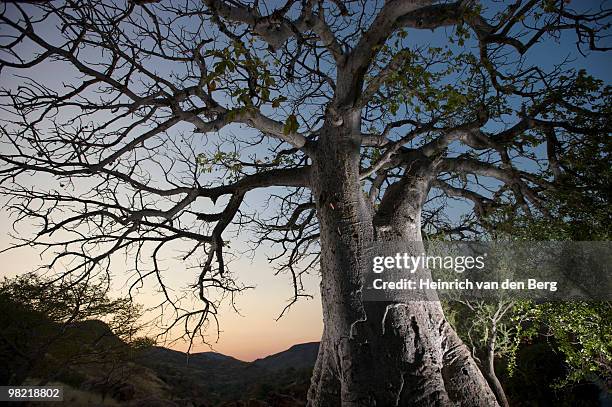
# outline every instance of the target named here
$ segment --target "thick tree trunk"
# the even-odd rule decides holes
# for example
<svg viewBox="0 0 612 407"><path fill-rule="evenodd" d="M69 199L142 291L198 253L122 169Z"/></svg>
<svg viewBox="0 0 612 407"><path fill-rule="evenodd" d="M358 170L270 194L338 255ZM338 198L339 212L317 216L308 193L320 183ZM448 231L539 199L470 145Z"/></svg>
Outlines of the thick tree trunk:
<svg viewBox="0 0 612 407"><path fill-rule="evenodd" d="M359 142L352 138L349 126L335 130L335 138L325 132L321 135L313 177L318 182L313 187L320 225L321 239L321 291L323 307L324 332L308 396L308 406L447 406L452 405L489 407L497 405L495 398L468 350L445 320L439 302L427 301L400 303L364 302L361 295L364 275L363 250L376 239L385 239L385 231L374 224L371 206L362 192L359 179ZM420 206L402 238L420 242Z"/></svg>

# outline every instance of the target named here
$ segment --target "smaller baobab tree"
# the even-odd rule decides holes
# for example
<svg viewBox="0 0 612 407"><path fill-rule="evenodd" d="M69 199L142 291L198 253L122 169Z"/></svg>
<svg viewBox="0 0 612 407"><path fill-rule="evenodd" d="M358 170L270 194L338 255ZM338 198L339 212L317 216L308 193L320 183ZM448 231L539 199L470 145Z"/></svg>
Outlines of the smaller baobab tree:
<svg viewBox="0 0 612 407"><path fill-rule="evenodd" d="M541 66L532 59L542 42L554 39L566 44L565 30L574 34L578 53L602 52L610 10L559 1L516 1L487 8L475 1L287 1L283 3L209 0L199 1L122 2L94 0L2 5L2 68L3 80L0 184L17 221L37 220L38 230L21 244L37 246L51 255L50 265L76 281L94 273L111 273L111 260L126 250L132 257L136 283L153 278L176 317L173 325L184 325L190 337L216 319L219 300L243 289L227 267L228 233L249 225L261 227L262 239L281 246L280 266L293 276L295 298L302 295L300 280L306 267L315 260L321 275L324 332L308 398L310 406L439 405L492 406L496 399L466 348L445 319L439 302L366 303L361 297L364 274L364 252L376 242L399 240L416 242L415 250L421 250L422 233L475 234L488 211L501 201L526 214L544 210L542 195L562 170L556 163L569 141L609 132L609 91L585 72L567 64ZM198 265L192 291L203 307L189 310L170 291L160 263L171 248L183 249L183 258ZM455 220L442 210L447 197L473 202L473 214ZM266 187L272 202L268 211L255 215L245 209L246 202Z"/></svg>
<svg viewBox="0 0 612 407"><path fill-rule="evenodd" d="M450 303L449 307L455 315L455 327L460 335L471 350L472 355L495 395L500 406L505 407L509 406L508 398L496 370L496 360L514 355L520 342L520 332L517 328L517 322L513 320L519 302L510 300L485 301L464 300Z"/></svg>

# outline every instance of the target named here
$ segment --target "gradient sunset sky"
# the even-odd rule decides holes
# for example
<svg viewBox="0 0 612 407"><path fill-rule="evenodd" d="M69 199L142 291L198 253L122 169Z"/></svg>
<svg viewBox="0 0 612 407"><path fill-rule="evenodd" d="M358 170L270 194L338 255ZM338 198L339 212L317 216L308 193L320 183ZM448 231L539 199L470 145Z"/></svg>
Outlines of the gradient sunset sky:
<svg viewBox="0 0 612 407"><path fill-rule="evenodd" d="M305 279L307 291L314 295L313 299L300 301L279 321L275 320L286 304L292 293L291 283L288 275L275 276L263 253L258 253L252 261L245 256L230 265L240 281L255 288L244 292L237 298L236 305L242 315L237 313L227 305L222 307L219 318L221 333L219 341L215 343L217 335L212 332L209 339L214 351L235 357L242 360L249 361L287 349L294 344L319 340L322 332L322 321L320 300L318 294L318 283L316 274ZM0 254L0 277L9 277L30 271L40 265L41 261L37 249L27 247ZM194 275L178 262L169 261L167 266L171 268L173 285L178 286L189 283ZM2 210L0 217L0 248L6 247L12 242L7 233L12 227L6 212ZM159 300L158 294L150 287L136 298L137 302L147 306L156 305ZM116 262L112 272L119 280L126 272L126 268ZM210 347L197 341L191 352L210 351ZM172 348L183 351L187 349L187 343L171 343ZM119 283L116 295L124 293ZM27 230L20 230L20 234L27 234ZM155 333L155 328L151 327L150 332Z"/></svg>

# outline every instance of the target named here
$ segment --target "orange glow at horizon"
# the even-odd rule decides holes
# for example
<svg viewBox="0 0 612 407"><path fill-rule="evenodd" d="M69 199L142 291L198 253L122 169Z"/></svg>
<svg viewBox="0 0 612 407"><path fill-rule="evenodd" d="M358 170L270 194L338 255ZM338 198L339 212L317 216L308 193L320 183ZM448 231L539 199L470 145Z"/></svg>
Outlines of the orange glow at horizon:
<svg viewBox="0 0 612 407"><path fill-rule="evenodd" d="M303 300L292 306L291 310L277 322L275 319L282 308L280 301L276 305L273 300L264 305L243 311L243 316L228 311L221 316L220 337L216 344L213 340L210 346L202 343L195 343L191 350L192 353L213 351L245 361L251 361L286 350L296 344L319 341L323 327L319 300L316 298L312 300ZM258 298L270 297L269 291L260 295L254 292L250 294L253 298L245 299L238 303L251 303ZM187 351L189 345L184 342L173 344L167 347L180 351Z"/></svg>

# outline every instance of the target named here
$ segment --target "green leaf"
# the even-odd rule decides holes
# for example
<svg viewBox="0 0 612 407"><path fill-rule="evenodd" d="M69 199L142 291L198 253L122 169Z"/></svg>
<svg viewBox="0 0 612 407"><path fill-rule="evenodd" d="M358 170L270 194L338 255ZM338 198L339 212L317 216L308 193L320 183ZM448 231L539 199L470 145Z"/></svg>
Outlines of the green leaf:
<svg viewBox="0 0 612 407"><path fill-rule="evenodd" d="M287 118L284 125L283 132L286 135L297 132L299 125L297 119L297 118L294 114L290 114Z"/></svg>
<svg viewBox="0 0 612 407"><path fill-rule="evenodd" d="M280 96L276 98L272 101L272 106L273 108L277 108L281 106L279 105L283 102L287 100L287 98L283 96Z"/></svg>

